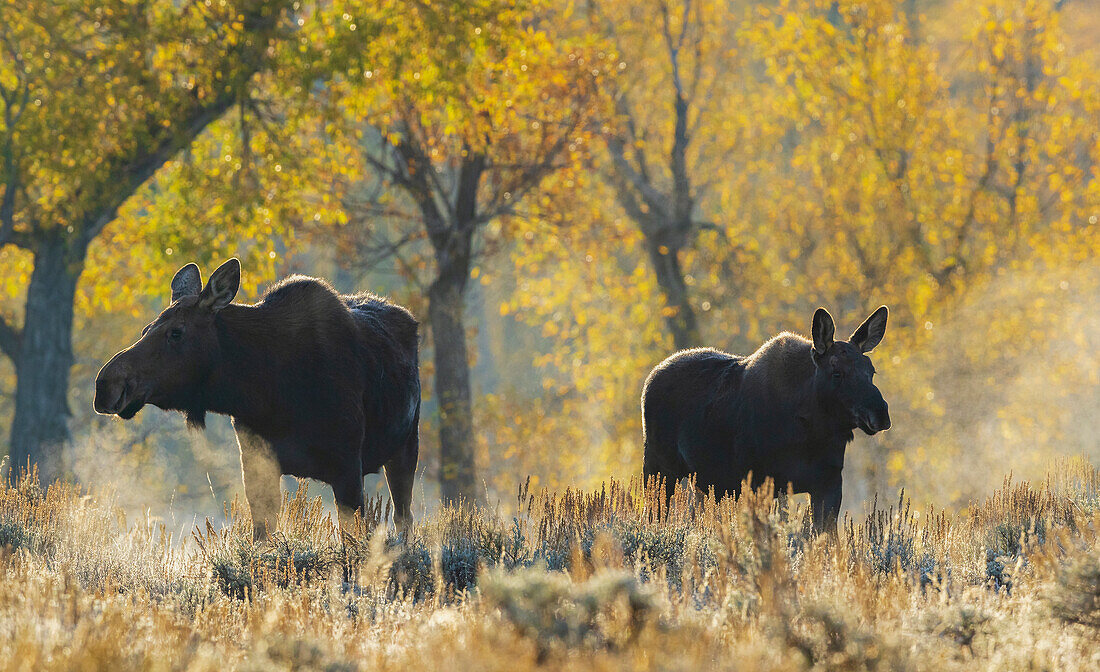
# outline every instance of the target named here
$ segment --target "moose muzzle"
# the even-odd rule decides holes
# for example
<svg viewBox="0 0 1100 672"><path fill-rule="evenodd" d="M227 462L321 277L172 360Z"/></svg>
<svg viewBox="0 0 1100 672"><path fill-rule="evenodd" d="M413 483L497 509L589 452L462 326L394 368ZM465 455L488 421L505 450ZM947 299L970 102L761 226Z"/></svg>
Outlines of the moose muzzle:
<svg viewBox="0 0 1100 672"><path fill-rule="evenodd" d="M880 408L872 409L868 409L859 415L857 424L860 429L868 435L873 435L881 431L887 430L892 426L887 403L883 402Z"/></svg>
<svg viewBox="0 0 1100 672"><path fill-rule="evenodd" d="M124 419L131 419L146 403L143 395L139 393L136 377L132 375L125 363L118 358L125 353L119 353L103 367L97 376L93 408L98 413L108 415L118 415Z"/></svg>

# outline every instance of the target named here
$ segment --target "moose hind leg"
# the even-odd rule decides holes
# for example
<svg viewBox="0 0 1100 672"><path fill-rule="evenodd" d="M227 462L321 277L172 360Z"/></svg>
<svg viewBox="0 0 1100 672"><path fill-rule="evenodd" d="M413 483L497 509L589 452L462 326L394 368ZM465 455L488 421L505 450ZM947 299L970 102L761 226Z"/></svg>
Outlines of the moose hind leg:
<svg viewBox="0 0 1100 672"><path fill-rule="evenodd" d="M663 484L663 504L666 510L674 494L676 486L682 475L662 467L657 459L647 447L643 463L643 475L647 487L652 481L658 484Z"/></svg>
<svg viewBox="0 0 1100 672"><path fill-rule="evenodd" d="M275 453L270 444L257 434L234 421L234 427L241 456L243 484L253 523L253 540L265 540L277 524L281 502L280 482L281 472Z"/></svg>
<svg viewBox="0 0 1100 672"><path fill-rule="evenodd" d="M360 468L344 469L339 477L330 482L333 491L337 509L339 522L339 536L342 549L343 579L346 585L352 585L354 577L353 560L354 554L350 552L349 543L355 539L354 520L356 512L362 510L364 502L362 477Z"/></svg>
<svg viewBox="0 0 1100 672"><path fill-rule="evenodd" d="M406 530L412 523L411 505L413 493L413 488L418 456L418 436L414 433L410 438L405 449L392 458L384 466L385 474L394 508L394 521L398 531Z"/></svg>
<svg viewBox="0 0 1100 672"><path fill-rule="evenodd" d="M412 522L411 505L415 472L415 464L411 466L392 460L384 465L385 474L394 508L394 521L398 531L407 529Z"/></svg>

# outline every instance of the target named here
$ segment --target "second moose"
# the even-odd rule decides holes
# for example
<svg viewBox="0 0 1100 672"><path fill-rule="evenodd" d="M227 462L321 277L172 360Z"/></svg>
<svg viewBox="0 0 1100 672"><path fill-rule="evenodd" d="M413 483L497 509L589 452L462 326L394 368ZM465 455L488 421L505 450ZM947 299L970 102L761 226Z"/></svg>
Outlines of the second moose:
<svg viewBox="0 0 1100 672"><path fill-rule="evenodd" d="M835 531L842 498L842 472L845 450L857 427L869 435L888 429L891 423L887 404L872 379L875 371L868 354L885 335L888 311L884 305L875 311L846 341L834 341L834 321L826 310L818 309L812 319L812 341L790 333L779 334L748 356L736 356L708 348L686 350L670 356L650 373L643 390L644 475L664 478L667 497L678 480L695 473L698 487L705 491L713 487L717 496L739 493L742 482L751 472L753 488L772 477L778 491L785 492L789 483L794 492L810 494L814 529Z"/></svg>

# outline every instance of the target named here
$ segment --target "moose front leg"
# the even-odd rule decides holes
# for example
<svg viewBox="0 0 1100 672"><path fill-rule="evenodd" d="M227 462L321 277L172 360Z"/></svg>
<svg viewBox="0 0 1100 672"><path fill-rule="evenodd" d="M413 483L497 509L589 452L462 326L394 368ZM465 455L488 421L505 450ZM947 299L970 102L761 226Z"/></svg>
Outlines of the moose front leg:
<svg viewBox="0 0 1100 672"><path fill-rule="evenodd" d="M361 510L364 504L361 470L357 467L347 470L339 479L335 479L331 484L336 504L341 532L350 531L353 524L355 513Z"/></svg>
<svg viewBox="0 0 1100 672"><path fill-rule="evenodd" d="M355 539L354 518L357 511L361 511L364 504L363 487L360 465L354 465L354 468L345 470L341 477L336 479L331 482L338 514L339 536L342 548L343 562L343 579L346 585L351 585L354 581L355 571L353 571L353 554L349 552L349 542Z"/></svg>
<svg viewBox="0 0 1100 672"><path fill-rule="evenodd" d="M829 532L832 537L837 537L837 523L841 507L842 495L842 482L838 475L835 480L831 479L828 485L811 493L811 508L815 533Z"/></svg>
<svg viewBox="0 0 1100 672"><path fill-rule="evenodd" d="M789 517L789 497L788 495L789 485L781 489L777 489L775 493L775 497L777 504L777 512L779 520L785 523Z"/></svg>
<svg viewBox="0 0 1100 672"><path fill-rule="evenodd" d="M281 502L280 482L281 472L274 450L267 441L241 424L234 422L234 429L236 434L241 456L243 484L253 523L253 540L263 540L276 528Z"/></svg>

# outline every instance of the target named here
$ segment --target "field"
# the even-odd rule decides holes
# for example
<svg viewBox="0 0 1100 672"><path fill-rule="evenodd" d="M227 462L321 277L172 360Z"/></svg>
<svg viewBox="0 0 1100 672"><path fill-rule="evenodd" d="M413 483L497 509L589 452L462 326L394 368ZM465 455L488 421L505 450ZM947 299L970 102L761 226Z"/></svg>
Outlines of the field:
<svg viewBox="0 0 1100 672"><path fill-rule="evenodd" d="M129 520L109 495L56 484L44 493L30 482L0 492L0 668L29 670L422 669L792 670L817 669L1094 670L1100 668L1100 471L1083 461L1058 462L1043 483L1009 482L987 499L960 511L912 511L904 498L844 523L837 537L807 538L801 530L804 511L796 504L782 516L767 490L720 502L679 492L667 510L638 484L611 483L596 492L533 493L521 485L511 513L444 507L401 539L381 525L386 506L377 499L343 544L318 499L302 489L283 505L278 531L268 543L255 545L246 539L247 521L230 510L224 527L207 521L188 539L171 539L151 519Z"/></svg>
<svg viewBox="0 0 1100 672"><path fill-rule="evenodd" d="M0 0L0 670L575 670L1100 670L1100 0ZM804 494L781 509L768 489L720 502L684 483L671 504L636 480L666 421L713 449L716 460L684 459L685 472L737 467L818 481L843 463L843 522L835 534L810 535ZM747 357L711 381L685 372L683 386L647 387L648 374L674 353L703 346ZM370 504L349 530L333 524L333 500L355 509L359 473L389 464L402 507L413 466L412 529L395 530L385 478L366 478ZM242 472L257 511L272 519L278 474L322 474L330 483L290 487L270 539L254 543ZM814 337L803 352L760 346L784 331ZM360 293L381 295L412 313L383 308ZM831 428L834 448L825 460L819 428ZM8 480L33 464L37 477Z"/></svg>

